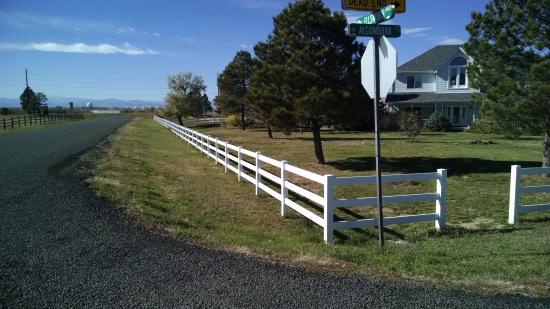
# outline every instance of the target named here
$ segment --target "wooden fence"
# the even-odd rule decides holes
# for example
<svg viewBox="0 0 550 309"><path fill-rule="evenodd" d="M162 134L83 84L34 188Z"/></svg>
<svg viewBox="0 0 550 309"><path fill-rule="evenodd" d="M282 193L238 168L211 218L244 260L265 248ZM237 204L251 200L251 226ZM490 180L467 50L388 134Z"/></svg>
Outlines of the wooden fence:
<svg viewBox="0 0 550 309"><path fill-rule="evenodd" d="M338 208L376 205L376 197L368 197L352 199L337 199L334 195L335 186L366 184L375 184L375 176L341 177L330 175L320 175L292 165L285 160L279 161L263 155L259 152L254 152L228 143L179 125L165 119L155 116L154 120L170 130L189 144L195 147L224 167L225 172L231 171L237 174L237 181L245 180L255 185L256 196L262 193L267 194L280 201L282 217L288 214L289 208L297 212L323 228L325 242L330 243L333 237L334 230L364 227L377 227L377 219L362 219L350 221L334 221L334 210ZM435 212L426 214L397 216L384 218L384 224L390 225L431 221L435 221L435 227L439 230L445 226L445 214L447 175L446 170L441 169L436 172L426 173L391 175L382 175L382 182L386 183L410 181L424 181L435 180L437 184L435 192L430 193L384 196L382 200L386 203L399 203L435 201ZM289 181L289 174L295 174L323 187L323 195L320 195ZM289 191L312 203L322 208L322 215L318 215L300 204L298 200L289 198ZM269 172L266 168L277 171L277 173ZM275 184L275 188L268 186L268 183Z"/></svg>
<svg viewBox="0 0 550 309"><path fill-rule="evenodd" d="M4 117L0 118L0 126L3 130L14 129L28 126L39 125L45 125L50 123L59 122L59 123L64 122L80 120L83 120L84 118L83 114L54 114L52 115L29 115L13 117Z"/></svg>
<svg viewBox="0 0 550 309"><path fill-rule="evenodd" d="M527 205L521 205L520 200L520 196L523 194L546 193L550 193L550 185L534 186L521 187L521 176L526 175L546 174L550 174L550 167L530 168L522 168L518 165L513 165L511 168L510 194L509 205L509 214L508 223L513 224L517 223L519 215L522 213L538 211L550 210L550 203L545 204Z"/></svg>

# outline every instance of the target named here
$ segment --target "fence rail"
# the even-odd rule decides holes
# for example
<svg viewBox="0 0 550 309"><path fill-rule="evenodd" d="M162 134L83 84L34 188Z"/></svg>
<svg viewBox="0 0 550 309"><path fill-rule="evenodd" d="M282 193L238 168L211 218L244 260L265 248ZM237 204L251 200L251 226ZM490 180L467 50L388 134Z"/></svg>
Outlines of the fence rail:
<svg viewBox="0 0 550 309"><path fill-rule="evenodd" d="M264 193L269 195L281 202L281 215L285 216L292 209L322 227L324 231L324 239L327 244L331 242L335 230L365 227L375 227L379 224L376 219L362 219L351 221L334 221L334 211L339 208L376 205L376 197L366 197L351 199L338 199L334 197L335 186L375 184L375 176L341 177L330 175L320 175L289 164L286 160L279 161L263 155L259 152L255 152L228 143L184 127L162 118L155 116L154 120L170 130L184 141L198 149L224 167L225 172L230 171L236 173L238 181L247 181L255 185L256 195ZM442 168L432 173L389 175L382 176L382 183L388 183L410 181L436 181L436 192L402 195L384 196L383 200L387 203L401 203L435 201L435 212L426 214L397 216L384 218L384 224L402 224L429 221L435 221L435 226L438 230L444 227L447 184L447 171ZM313 192L294 183L289 180L289 173L302 177L323 186L323 195ZM322 214L317 214L303 206L289 196L289 192L322 207ZM281 172L277 175L266 170L264 166L271 166L271 170L277 169ZM268 179L272 186L262 179Z"/></svg>
<svg viewBox="0 0 550 309"><path fill-rule="evenodd" d="M4 117L0 118L0 128L4 130L13 129L30 126L37 125L44 125L55 122L65 122L70 121L83 120L84 118L83 114L53 114L51 115L31 115L12 117Z"/></svg>
<svg viewBox="0 0 550 309"><path fill-rule="evenodd" d="M522 168L518 165L513 165L511 168L510 194L509 205L509 214L508 223L513 224L517 223L520 214L528 212L550 210L550 203L542 204L521 205L520 200L520 196L523 194L550 193L550 185L534 186L521 187L521 176L526 175L550 174L550 167L530 168Z"/></svg>

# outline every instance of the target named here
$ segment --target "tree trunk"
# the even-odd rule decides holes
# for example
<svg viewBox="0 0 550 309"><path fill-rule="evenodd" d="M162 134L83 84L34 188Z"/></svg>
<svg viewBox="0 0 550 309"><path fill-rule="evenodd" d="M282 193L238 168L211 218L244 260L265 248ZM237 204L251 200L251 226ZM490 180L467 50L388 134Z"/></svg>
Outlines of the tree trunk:
<svg viewBox="0 0 550 309"><path fill-rule="evenodd" d="M183 126L182 116L178 116L180 115L176 116L178 121L181 126Z"/></svg>
<svg viewBox="0 0 550 309"><path fill-rule="evenodd" d="M312 121L312 128L314 145L316 160L317 158L317 163L321 164L325 164L325 160L322 147L322 142L320 133L320 129L321 129L317 121Z"/></svg>
<svg viewBox="0 0 550 309"><path fill-rule="evenodd" d="M245 128L245 108L244 104L242 104L241 109L241 124L242 130L245 130L246 126Z"/></svg>
<svg viewBox="0 0 550 309"><path fill-rule="evenodd" d="M545 134L544 138L543 151L543 167L550 167L550 132L546 131ZM550 174L547 174L547 177L550 177Z"/></svg>
<svg viewBox="0 0 550 309"><path fill-rule="evenodd" d="M271 139L273 139L272 129L270 125L268 123L267 128L268 137Z"/></svg>

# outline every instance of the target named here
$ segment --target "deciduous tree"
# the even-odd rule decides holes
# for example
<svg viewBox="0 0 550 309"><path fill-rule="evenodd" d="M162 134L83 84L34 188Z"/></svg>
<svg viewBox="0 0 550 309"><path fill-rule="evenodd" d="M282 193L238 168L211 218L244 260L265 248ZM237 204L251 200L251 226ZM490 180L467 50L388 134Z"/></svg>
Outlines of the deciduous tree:
<svg viewBox="0 0 550 309"><path fill-rule="evenodd" d="M166 104L166 112L175 116L180 124L183 125L182 117L187 116L192 116L196 117L201 115L203 109L201 98L206 88L202 76L193 76L193 74L188 72L189 73L179 73L174 75L168 76L168 81L169 91L165 98Z"/></svg>

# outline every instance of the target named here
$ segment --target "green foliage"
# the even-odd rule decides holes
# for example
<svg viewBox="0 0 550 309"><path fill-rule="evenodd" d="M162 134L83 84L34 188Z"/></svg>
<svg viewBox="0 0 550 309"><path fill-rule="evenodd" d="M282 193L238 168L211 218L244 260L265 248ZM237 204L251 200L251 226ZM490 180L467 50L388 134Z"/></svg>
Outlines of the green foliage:
<svg viewBox="0 0 550 309"><path fill-rule="evenodd" d="M212 103L210 101L206 93L204 93L201 97L201 103L204 113L208 112L213 111Z"/></svg>
<svg viewBox="0 0 550 309"><path fill-rule="evenodd" d="M0 111L0 115L9 115L11 113L9 109L6 107L2 107Z"/></svg>
<svg viewBox="0 0 550 309"><path fill-rule="evenodd" d="M550 102L548 98L548 85L550 81L548 70L548 46L550 46L550 9L548 0L492 0L486 5L484 13L472 13L472 22L466 27L471 36L465 46L467 52L475 60L468 69L470 85L480 89L484 94L474 95L474 101L481 104L483 116L491 120L506 136L517 137L527 130L535 131L550 132ZM546 161L550 160L545 154Z"/></svg>
<svg viewBox="0 0 550 309"><path fill-rule="evenodd" d="M493 134L493 135L497 134L499 135L503 134L503 132L501 128L497 125L495 121L486 119L485 118L481 118L476 120L471 124L467 130L468 133L489 134Z"/></svg>
<svg viewBox="0 0 550 309"><path fill-rule="evenodd" d="M397 119L400 129L400 131L414 142L416 137L421 131L421 127L420 118L418 114L414 112L404 112L399 115Z"/></svg>
<svg viewBox="0 0 550 309"><path fill-rule="evenodd" d="M167 115L172 115L176 117L181 125L183 124L182 117L187 116L192 116L196 117L202 114L203 110L202 95L206 88L206 87L201 76L195 76L191 73L179 73L168 77L169 93L165 96L166 106L164 110Z"/></svg>
<svg viewBox="0 0 550 309"><path fill-rule="evenodd" d="M425 128L430 131L439 132L445 132L450 130L451 126L451 124L449 120L439 112L435 112L430 115L430 116L427 121Z"/></svg>
<svg viewBox="0 0 550 309"><path fill-rule="evenodd" d="M231 114L226 117L226 123L228 126L236 128L241 127L241 119L239 114Z"/></svg>
<svg viewBox="0 0 550 309"><path fill-rule="evenodd" d="M313 133L315 154L318 162L325 164L320 135L321 127L347 117L340 116L344 113L349 115L353 105L351 100L360 98L352 96L351 88L360 82L355 69L358 65L362 46L346 33L347 21L345 15L340 12L333 13L318 0L300 0L287 6L274 19L274 30L267 40L255 46L260 64L255 66L264 76L265 80L257 76L254 80L267 87L253 85L255 112L261 119L269 124L274 124L276 119L281 117L277 113L284 112L295 119L289 119L287 124L298 123L310 123Z"/></svg>
<svg viewBox="0 0 550 309"><path fill-rule="evenodd" d="M239 113L241 117L241 121L242 129L245 129L245 121L250 110L250 106L247 95L250 84L251 73L252 69L252 59L250 53L246 51L238 51L231 62L226 67L222 73L218 77L217 82L219 93L215 100L219 112L223 114Z"/></svg>
<svg viewBox="0 0 550 309"><path fill-rule="evenodd" d="M40 108L40 102L37 97L36 93L30 87L26 87L23 92L20 96L20 103L22 107L23 110L30 114L39 112Z"/></svg>

